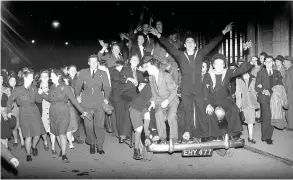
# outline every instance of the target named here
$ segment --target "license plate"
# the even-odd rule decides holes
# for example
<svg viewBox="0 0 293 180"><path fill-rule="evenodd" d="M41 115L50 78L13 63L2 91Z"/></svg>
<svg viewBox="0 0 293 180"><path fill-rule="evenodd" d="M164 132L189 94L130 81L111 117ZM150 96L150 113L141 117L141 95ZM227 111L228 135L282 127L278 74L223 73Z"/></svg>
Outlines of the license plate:
<svg viewBox="0 0 293 180"><path fill-rule="evenodd" d="M199 157L212 156L213 154L213 149L187 149L182 151L182 156L185 157Z"/></svg>

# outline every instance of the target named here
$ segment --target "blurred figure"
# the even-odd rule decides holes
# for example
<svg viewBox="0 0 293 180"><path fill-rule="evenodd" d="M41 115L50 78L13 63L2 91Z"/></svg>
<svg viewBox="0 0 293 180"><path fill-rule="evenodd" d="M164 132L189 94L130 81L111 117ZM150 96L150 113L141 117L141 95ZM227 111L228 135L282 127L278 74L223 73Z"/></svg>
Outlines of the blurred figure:
<svg viewBox="0 0 293 180"><path fill-rule="evenodd" d="M16 102L13 103L12 115L14 115L15 116L17 121L15 129L13 131L14 142L13 146L16 147L18 146L18 138L17 133L19 133L19 135L21 143L21 148L25 148L24 143L24 139L22 135L22 133L19 122L19 108ZM15 76L10 76L8 80L10 88L11 88L11 91L13 91L17 85L17 77Z"/></svg>
<svg viewBox="0 0 293 180"><path fill-rule="evenodd" d="M18 167L19 163L19 160L13 155L12 154L5 146L2 142L1 147L1 157L2 157L8 162L14 166L15 168Z"/></svg>
<svg viewBox="0 0 293 180"><path fill-rule="evenodd" d="M288 124L288 130L292 131L293 129L293 57L289 56L286 56L283 63L285 68L286 68L286 72L284 80L284 84L287 96L288 102L287 120Z"/></svg>

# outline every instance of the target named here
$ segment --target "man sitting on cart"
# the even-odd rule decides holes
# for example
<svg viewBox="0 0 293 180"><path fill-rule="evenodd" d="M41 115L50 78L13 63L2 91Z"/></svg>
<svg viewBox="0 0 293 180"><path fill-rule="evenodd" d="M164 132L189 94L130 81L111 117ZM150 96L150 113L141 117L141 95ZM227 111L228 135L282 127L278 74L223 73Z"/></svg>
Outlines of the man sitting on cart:
<svg viewBox="0 0 293 180"><path fill-rule="evenodd" d="M176 143L178 140L178 132L177 115L176 115L179 102L177 95L177 89L178 87L173 79L169 73L160 70L161 65L162 65L160 61L154 58L152 58L146 62L146 70L150 76L149 75L149 80L151 88L152 93L151 104L150 108L155 108L155 116L157 128L161 143L165 143L167 135L166 130L166 126L165 122L167 119L170 129L170 139L173 139Z"/></svg>
<svg viewBox="0 0 293 180"><path fill-rule="evenodd" d="M217 54L212 58L212 62L214 69L209 72L205 77L203 83L203 88L206 113L208 114L206 118L209 124L209 136L215 139L222 140L222 136L223 134L219 128L215 113L213 113L216 107L222 107L225 111L226 115L226 119L228 123L227 132L231 140L239 140L241 131L243 131L242 124L239 115L239 110L235 103L228 98L227 92L230 80L232 78L245 73L253 67L253 61L243 63L239 68L233 70L225 68L227 60L223 54Z"/></svg>

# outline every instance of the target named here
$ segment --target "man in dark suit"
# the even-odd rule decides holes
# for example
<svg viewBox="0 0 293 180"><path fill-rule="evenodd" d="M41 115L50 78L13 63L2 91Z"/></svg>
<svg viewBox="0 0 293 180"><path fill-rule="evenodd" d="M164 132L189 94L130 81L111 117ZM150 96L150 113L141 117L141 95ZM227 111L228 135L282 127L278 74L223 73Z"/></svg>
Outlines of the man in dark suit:
<svg viewBox="0 0 293 180"><path fill-rule="evenodd" d="M104 154L103 148L103 144L105 139L105 131L104 127L105 113L102 107L103 103L109 104L108 100L110 95L110 90L111 92L109 81L106 72L98 69L98 56L92 54L88 61L90 68L82 69L79 74L78 78L76 81L75 89L75 93L79 102L81 102L82 107L88 111L86 112L94 112L94 117L92 120L88 119L84 120L86 132L86 143L90 145L90 153L93 154L95 153L95 144L97 144L97 152L100 154ZM82 87L83 85L83 90L81 93Z"/></svg>
<svg viewBox="0 0 293 180"><path fill-rule="evenodd" d="M139 33L137 36L137 43L133 44L130 51L130 57L134 56L132 55L137 55L139 58L139 65L142 65L143 64L142 60L143 62L143 57L147 55L148 55L150 54L146 51L145 44L145 38L142 33Z"/></svg>
<svg viewBox="0 0 293 180"><path fill-rule="evenodd" d="M265 67L265 68L259 71L256 80L255 89L258 93L258 95L257 99L261 106L262 124L261 128L262 130L262 138L261 136L262 141L266 141L267 144L271 144L273 143L272 138L274 128L271 124L271 117L270 100L272 92L272 88L276 85L283 85L282 80L282 78L280 72L276 70L273 70L273 57L269 56L267 56L264 63Z"/></svg>
<svg viewBox="0 0 293 180"><path fill-rule="evenodd" d="M120 73L123 67L124 63L124 61L117 61L116 64L117 65L110 68L109 69L109 70L111 81L112 88L110 98L111 103L113 106L116 119L117 136L120 137L122 134L124 130L123 128L124 128L125 107L124 101L122 99L120 95L121 93Z"/></svg>
<svg viewBox="0 0 293 180"><path fill-rule="evenodd" d="M184 128L185 132L183 136L185 140L189 140L190 136L198 138L202 138L206 139L208 135L208 125L205 120L203 105L202 86L202 80L201 76L202 62L204 58L211 50L215 48L218 43L222 40L225 34L229 32L233 28L230 23L225 29L206 46L201 49L196 49L196 45L194 37L186 37L185 43L186 51L180 51L177 49L155 29L151 28L150 32L159 38L160 43L164 45L171 55L173 55L179 63L181 69L182 75L180 88L181 90L182 101L184 113ZM196 126L196 131L192 120L194 109L197 115L198 120Z"/></svg>
<svg viewBox="0 0 293 180"><path fill-rule="evenodd" d="M124 124L124 132L121 132L120 141L123 141L126 137L131 135L131 122L129 116L129 105L137 96L137 87L142 80L143 78L142 72L138 71L137 67L139 63L139 59L137 55L133 55L130 60L130 66L126 67L123 67L120 73L120 80L119 80L121 84L121 98L123 99L125 107L125 116L123 126Z"/></svg>

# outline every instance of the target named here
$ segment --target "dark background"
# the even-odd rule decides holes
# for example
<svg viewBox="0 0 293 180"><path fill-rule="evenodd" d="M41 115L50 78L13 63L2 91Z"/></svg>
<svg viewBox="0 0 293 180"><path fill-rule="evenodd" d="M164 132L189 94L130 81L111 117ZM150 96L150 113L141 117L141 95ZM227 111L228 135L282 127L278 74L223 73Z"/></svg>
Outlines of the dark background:
<svg viewBox="0 0 293 180"><path fill-rule="evenodd" d="M125 2L127 1L120 2L114 1L110 2L92 1L68 1L60 2L56 1L44 2L30 2L5 2L1 4L7 9L18 19L19 23L16 23L6 12L2 10L2 15L17 32L25 39L26 43L22 41L13 32L9 32L12 36L11 40L17 49L32 63L29 65L37 69L53 67L58 67L62 65L76 64L79 68L83 68L87 66L87 58L90 54L97 53L101 48L98 42L98 39L110 40L119 39L119 32L128 32L129 28L137 25L142 9L142 4L146 5L146 24L153 13L154 21L161 20L164 25L164 31L168 32L172 30L176 27L187 28L199 32L203 32L208 39L223 29L228 23L233 21L236 24L245 24L256 17L265 18L272 16L283 8L285 2L266 2L262 1L254 2L220 2L169 2L165 1L159 2ZM26 64L11 64L8 56L2 48L1 63L3 67L16 69L24 66ZM54 29L51 24L54 19L60 21L60 28ZM33 38L37 42L34 44L30 43ZM70 44L67 46L63 45L66 41ZM2 24L2 29L6 26Z"/></svg>

